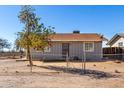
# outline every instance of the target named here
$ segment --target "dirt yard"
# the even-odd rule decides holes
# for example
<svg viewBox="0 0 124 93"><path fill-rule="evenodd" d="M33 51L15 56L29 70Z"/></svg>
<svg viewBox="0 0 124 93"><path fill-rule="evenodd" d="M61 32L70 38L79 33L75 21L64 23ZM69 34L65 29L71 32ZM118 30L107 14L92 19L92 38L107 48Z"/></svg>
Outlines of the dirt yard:
<svg viewBox="0 0 124 93"><path fill-rule="evenodd" d="M33 67L33 73L30 73L30 68L28 65L27 67L28 63L27 61L17 61L17 63L15 59L9 59L5 60L4 59L0 60L0 87L8 87L13 88L11 87L20 88L34 88L32 87L39 88L47 88L45 87L52 88L50 87L59 88L70 88L68 87L74 88L78 88L82 87L83 88L88 87L92 88L95 87L99 88L103 87L108 88L112 87L115 88L119 87L124 87L124 62L119 63L119 62L110 61L104 62L88 62L87 61L85 74L83 74L83 72L81 68L82 64L81 62L69 62L69 66L68 70L66 67L66 63L64 62L49 62L45 63L37 61L34 61L34 65L37 65Z"/></svg>

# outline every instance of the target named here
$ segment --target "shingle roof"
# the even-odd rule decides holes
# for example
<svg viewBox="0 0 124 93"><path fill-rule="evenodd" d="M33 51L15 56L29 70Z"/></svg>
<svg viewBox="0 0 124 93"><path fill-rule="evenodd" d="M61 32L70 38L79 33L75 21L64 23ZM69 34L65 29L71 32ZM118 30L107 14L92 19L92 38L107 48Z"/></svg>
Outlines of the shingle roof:
<svg viewBox="0 0 124 93"><path fill-rule="evenodd" d="M71 33L73 34L68 34L64 33L66 34L55 34L50 36L51 41L102 41L102 39L100 35L98 34L91 34L93 33L85 34L77 34Z"/></svg>

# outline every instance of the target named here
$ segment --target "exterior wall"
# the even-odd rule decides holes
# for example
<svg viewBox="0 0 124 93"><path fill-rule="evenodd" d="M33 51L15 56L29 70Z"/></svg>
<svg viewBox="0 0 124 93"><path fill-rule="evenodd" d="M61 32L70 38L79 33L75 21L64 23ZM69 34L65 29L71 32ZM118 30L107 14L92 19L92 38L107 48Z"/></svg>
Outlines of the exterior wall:
<svg viewBox="0 0 124 93"><path fill-rule="evenodd" d="M121 47L123 51L124 49L124 37L117 37L120 39L114 40L112 41L115 42L111 45L109 46L112 47L119 47L118 44L119 42L123 42L123 47ZM124 56L122 52L122 60L124 60Z"/></svg>
<svg viewBox="0 0 124 93"><path fill-rule="evenodd" d="M77 57L80 59L82 59L83 51L83 42L70 42L69 49L69 54L70 58Z"/></svg>
<svg viewBox="0 0 124 93"><path fill-rule="evenodd" d="M94 51L92 52L86 52L86 60L91 60L89 61L96 60L101 60L103 56L102 47L102 42L94 42Z"/></svg>
<svg viewBox="0 0 124 93"><path fill-rule="evenodd" d="M70 52L69 56L72 58L76 56L81 60L83 60L85 56L86 61L87 60L101 60L103 56L102 53L102 42L94 42L94 51L89 52L85 52L86 57L85 55L84 57L84 43L82 42L72 42L74 43L70 43Z"/></svg>
<svg viewBox="0 0 124 93"><path fill-rule="evenodd" d="M118 43L121 42L123 42L123 48L124 46L124 38L122 37L120 38L112 45L110 46L113 47L118 47Z"/></svg>
<svg viewBox="0 0 124 93"><path fill-rule="evenodd" d="M38 51L32 49L32 59L35 60L43 60L47 59L48 60L61 59L62 57L61 53L62 55L62 50L61 52L62 48L62 44L58 42L56 43L56 42L51 44L53 45L50 47L50 52L46 52Z"/></svg>
<svg viewBox="0 0 124 93"><path fill-rule="evenodd" d="M34 50L32 50L32 58L35 60L39 60L46 59L50 60L63 59L62 56L62 43L66 43L64 42L56 42L52 43L51 51L49 52L43 52L45 53L41 52L37 52ZM69 43L69 58L72 59L75 57L77 57L81 60L83 60L84 56L84 44L83 42L66 42ZM102 42L94 42L94 51L90 52L86 52L85 55L86 53L86 60L92 60L90 61L95 60L101 60L102 56Z"/></svg>

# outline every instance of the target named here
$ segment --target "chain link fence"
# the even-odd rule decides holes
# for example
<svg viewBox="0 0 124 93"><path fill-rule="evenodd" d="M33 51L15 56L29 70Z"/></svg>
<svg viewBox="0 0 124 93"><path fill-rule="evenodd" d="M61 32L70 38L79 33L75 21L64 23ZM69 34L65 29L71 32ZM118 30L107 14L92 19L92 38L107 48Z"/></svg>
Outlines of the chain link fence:
<svg viewBox="0 0 124 93"><path fill-rule="evenodd" d="M0 52L0 56L1 60L3 58L21 58L25 57L25 53L23 52Z"/></svg>

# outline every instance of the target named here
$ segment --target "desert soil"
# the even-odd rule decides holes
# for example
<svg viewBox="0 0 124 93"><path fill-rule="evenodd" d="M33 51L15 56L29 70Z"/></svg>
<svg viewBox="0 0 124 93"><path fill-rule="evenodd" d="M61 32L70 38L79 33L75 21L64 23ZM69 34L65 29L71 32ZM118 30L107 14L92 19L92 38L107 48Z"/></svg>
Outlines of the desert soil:
<svg viewBox="0 0 124 93"><path fill-rule="evenodd" d="M8 87L13 88L11 87L18 88L71 88L83 88L87 87L92 88L96 87L99 88L103 87L108 88L112 87L115 88L120 87L124 87L124 62L119 63L113 62L115 61L97 62L87 62L86 65L86 69L87 69L85 74L83 74L81 69L82 65L82 63L78 62L69 62L69 68L71 69L66 69L66 63L64 62L48 62L44 63L39 61L34 61L34 65L37 65L33 67L33 71L34 72L30 73L30 68L28 65L27 67L28 63L27 61L17 61L17 63L15 59L1 59L0 62L0 87L4 87L6 88Z"/></svg>

